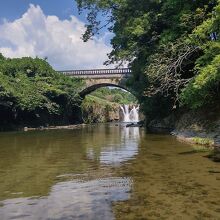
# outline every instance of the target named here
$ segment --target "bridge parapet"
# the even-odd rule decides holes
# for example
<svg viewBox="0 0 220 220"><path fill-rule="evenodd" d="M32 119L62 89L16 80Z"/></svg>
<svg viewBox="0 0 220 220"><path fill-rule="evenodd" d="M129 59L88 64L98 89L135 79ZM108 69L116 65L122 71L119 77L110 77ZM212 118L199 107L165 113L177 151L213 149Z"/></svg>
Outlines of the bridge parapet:
<svg viewBox="0 0 220 220"><path fill-rule="evenodd" d="M102 69L82 70L73 70L59 71L60 73L65 75L71 77L81 78L85 80L85 88L79 93L81 97L85 97L86 95L99 88L107 86L112 86L119 87L128 91L130 91L129 90L126 85L127 80L132 76L132 74L131 69L127 68L122 68L118 69Z"/></svg>
<svg viewBox="0 0 220 220"><path fill-rule="evenodd" d="M74 70L58 71L61 73L65 75L75 77L86 78L87 76L91 78L100 78L96 76L106 76L105 78L109 77L110 78L114 77L118 78L120 76L118 75L125 77L131 75L131 70L128 68L121 68L117 69L100 69L82 70Z"/></svg>

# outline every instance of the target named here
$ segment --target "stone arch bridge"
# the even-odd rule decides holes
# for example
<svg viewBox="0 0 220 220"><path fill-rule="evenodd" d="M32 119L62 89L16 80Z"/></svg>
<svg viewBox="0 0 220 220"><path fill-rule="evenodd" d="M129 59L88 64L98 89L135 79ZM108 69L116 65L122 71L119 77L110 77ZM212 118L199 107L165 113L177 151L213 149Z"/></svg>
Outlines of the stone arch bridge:
<svg viewBox="0 0 220 220"><path fill-rule="evenodd" d="M59 72L67 76L72 77L81 78L85 80L85 88L80 92L80 96L83 97L99 88L108 86L112 86L121 88L126 90L132 93L126 86L126 82L132 75L131 70L128 68L120 68L116 69L102 69L82 70L75 70L61 71Z"/></svg>

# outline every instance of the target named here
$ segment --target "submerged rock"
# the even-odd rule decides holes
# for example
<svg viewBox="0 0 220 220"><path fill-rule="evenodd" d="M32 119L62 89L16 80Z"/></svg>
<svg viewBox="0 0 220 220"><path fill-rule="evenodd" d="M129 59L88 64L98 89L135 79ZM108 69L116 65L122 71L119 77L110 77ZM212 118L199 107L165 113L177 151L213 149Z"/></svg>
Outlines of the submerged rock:
<svg viewBox="0 0 220 220"><path fill-rule="evenodd" d="M143 124L135 123L129 123L131 124L127 124L126 127L143 127Z"/></svg>

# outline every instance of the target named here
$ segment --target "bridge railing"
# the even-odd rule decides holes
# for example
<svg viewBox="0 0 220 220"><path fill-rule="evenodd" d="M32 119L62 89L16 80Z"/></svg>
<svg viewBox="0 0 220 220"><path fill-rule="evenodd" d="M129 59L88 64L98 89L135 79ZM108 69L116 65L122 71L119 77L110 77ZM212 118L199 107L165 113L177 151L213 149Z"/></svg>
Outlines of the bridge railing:
<svg viewBox="0 0 220 220"><path fill-rule="evenodd" d="M61 73L68 76L81 76L85 75L83 76L90 75L116 75L118 74L123 75L127 75L131 74L131 69L127 68L122 68L118 69L99 69L83 70L72 70L58 71Z"/></svg>

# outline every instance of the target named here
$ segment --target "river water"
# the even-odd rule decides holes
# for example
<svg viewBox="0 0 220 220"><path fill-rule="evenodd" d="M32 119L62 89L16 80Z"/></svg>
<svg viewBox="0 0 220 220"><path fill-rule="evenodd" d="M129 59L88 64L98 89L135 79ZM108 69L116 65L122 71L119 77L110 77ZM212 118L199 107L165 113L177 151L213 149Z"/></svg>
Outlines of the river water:
<svg viewBox="0 0 220 220"><path fill-rule="evenodd" d="M46 219L67 220L71 219L90 220L102 220L121 219L125 220L148 219L184 219L188 220L195 219L205 219L220 220L220 164L211 161L204 156L208 154L204 152L196 153L192 146L178 142L175 138L167 135L154 135L146 134L143 128L127 128L123 125L106 124L96 125L74 130L64 130L0 133L0 220L14 219L31 220Z"/></svg>

